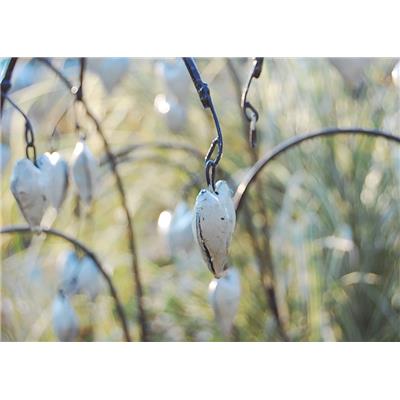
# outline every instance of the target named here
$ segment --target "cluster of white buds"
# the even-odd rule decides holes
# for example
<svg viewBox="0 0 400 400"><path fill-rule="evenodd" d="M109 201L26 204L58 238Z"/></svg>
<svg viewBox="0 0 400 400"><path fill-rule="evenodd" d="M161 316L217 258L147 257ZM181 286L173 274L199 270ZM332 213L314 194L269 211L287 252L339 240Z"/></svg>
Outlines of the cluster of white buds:
<svg viewBox="0 0 400 400"><path fill-rule="evenodd" d="M57 337L61 341L65 341L69 342L75 340L79 332L79 324L77 316L68 296L61 290L59 290L53 303L52 313L53 325L54 331Z"/></svg>
<svg viewBox="0 0 400 400"><path fill-rule="evenodd" d="M221 278L228 267L228 253L230 244L234 230L236 221L236 215L230 188L225 181L218 181L215 186L215 192L211 187L201 190L197 197L194 210L193 223L193 231L198 243L204 260L210 270L216 278Z"/></svg>
<svg viewBox="0 0 400 400"><path fill-rule="evenodd" d="M175 60L161 62L157 64L157 71L163 82L165 94L160 94L156 96L154 103L156 110L163 115L164 115L167 126L173 132L179 133L185 129L187 121L187 109L186 104L190 87L190 79L185 66L181 59L177 59Z"/></svg>
<svg viewBox="0 0 400 400"><path fill-rule="evenodd" d="M220 328L222 333L225 337L229 337L232 330L234 319L237 313L240 301L240 294L241 290L240 285L240 276L238 270L232 266L221 279L213 279L209 286L209 300L213 308L215 318Z"/></svg>
<svg viewBox="0 0 400 400"><path fill-rule="evenodd" d="M37 158L36 165L30 159L23 159L18 161L15 166L11 178L10 187L13 194L23 215L32 228L39 228L43 217L49 207L59 211L66 197L69 179L68 177L69 171L67 162L61 156L58 152L54 152L50 153L46 153ZM77 144L72 155L71 166L73 181L82 202L89 206L94 197L96 185L98 164L85 142L81 139Z"/></svg>

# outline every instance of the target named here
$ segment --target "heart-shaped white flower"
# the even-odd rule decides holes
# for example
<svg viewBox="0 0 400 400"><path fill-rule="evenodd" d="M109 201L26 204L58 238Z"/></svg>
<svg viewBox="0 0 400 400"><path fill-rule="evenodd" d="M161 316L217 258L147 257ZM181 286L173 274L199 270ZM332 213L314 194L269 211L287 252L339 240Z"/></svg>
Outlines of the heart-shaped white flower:
<svg viewBox="0 0 400 400"><path fill-rule="evenodd" d="M47 175L47 197L51 206L53 206L58 212L65 198L68 185L68 163L62 158L58 152L47 153L47 152L38 158L37 163L38 167Z"/></svg>
<svg viewBox="0 0 400 400"><path fill-rule="evenodd" d="M84 140L80 140L76 145L72 155L71 164L72 176L74 185L78 193L80 198L86 205L90 205L95 195L97 184L97 174L98 164L97 162Z"/></svg>
<svg viewBox="0 0 400 400"><path fill-rule="evenodd" d="M217 279L224 275L224 272L227 268L229 246L231 241L235 226L236 220L236 216L234 206L229 187L225 181L217 181L215 188L215 193L211 188L201 190L197 197L194 210L193 229L203 257L208 267Z"/></svg>
<svg viewBox="0 0 400 400"><path fill-rule="evenodd" d="M43 216L48 206L47 191L47 175L37 167L28 159L22 159L17 162L14 168L10 183L10 187L13 194L23 215L32 228L39 227Z"/></svg>
<svg viewBox="0 0 400 400"><path fill-rule="evenodd" d="M221 279L214 279L209 286L209 300L213 308L216 320L224 336L229 337L231 333L233 322L239 306L240 300L240 294L241 290L240 285L240 275L236 268L231 267Z"/></svg>
<svg viewBox="0 0 400 400"><path fill-rule="evenodd" d="M74 341L78 334L79 330L79 326L78 319L74 310L67 296L62 292L64 291L59 291L53 303L52 315L54 331L57 337L61 341Z"/></svg>
<svg viewBox="0 0 400 400"><path fill-rule="evenodd" d="M194 243L194 239L192 229L193 211L188 207L187 202L181 201L176 207L173 213L167 234L168 242L170 250L172 255L176 255L181 252L189 253L192 248Z"/></svg>

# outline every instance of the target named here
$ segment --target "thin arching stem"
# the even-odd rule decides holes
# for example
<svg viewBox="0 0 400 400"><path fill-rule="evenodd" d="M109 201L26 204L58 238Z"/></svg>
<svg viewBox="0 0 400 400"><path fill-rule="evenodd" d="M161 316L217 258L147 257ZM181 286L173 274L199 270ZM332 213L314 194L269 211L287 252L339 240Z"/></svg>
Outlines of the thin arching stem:
<svg viewBox="0 0 400 400"><path fill-rule="evenodd" d="M139 317L139 322L141 330L141 340L145 341L149 340L149 336L146 313L144 308L143 299L143 289L140 274L134 234L133 222L128 207L125 191L122 180L118 171L116 160L100 123L98 119L90 109L82 93L82 87L76 88L61 71L60 71L47 59L39 59L45 64L63 81L66 86L77 98L83 106L87 115L93 122L99 135L102 140L104 149L109 161L116 182L116 186L119 194L121 205L123 209L127 223L127 237L131 255L136 297ZM82 73L83 69L82 67L80 79L82 81L83 77ZM84 67L84 63L81 62L81 66Z"/></svg>
<svg viewBox="0 0 400 400"><path fill-rule="evenodd" d="M116 290L110 277L104 269L93 251L79 241L58 230L51 228L41 228L42 232L46 234L58 237L70 243L82 251L93 260L97 268L107 283L110 294L113 297L117 313L123 330L124 336L126 341L131 341L127 320ZM1 227L0 234L34 234L34 233L29 226L14 226Z"/></svg>
<svg viewBox="0 0 400 400"><path fill-rule="evenodd" d="M281 143L267 153L250 168L250 169L239 185L235 194L234 199L237 214L239 212L249 188L256 180L259 173L272 161L280 155L303 142L321 137L330 137L338 135L364 135L376 138L380 137L400 144L400 137L390 133L378 130L357 128L332 128L311 133L307 133L293 137Z"/></svg>

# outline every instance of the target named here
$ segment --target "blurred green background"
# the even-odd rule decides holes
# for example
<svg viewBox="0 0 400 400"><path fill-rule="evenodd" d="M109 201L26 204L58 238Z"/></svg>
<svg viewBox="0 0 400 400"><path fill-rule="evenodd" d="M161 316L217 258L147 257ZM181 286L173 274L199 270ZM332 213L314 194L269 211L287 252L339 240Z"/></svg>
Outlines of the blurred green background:
<svg viewBox="0 0 400 400"><path fill-rule="evenodd" d="M229 337L222 335L207 297L208 285L213 278L195 248L185 251L170 248L158 225L159 214L166 210L172 211L182 199L192 208L199 190L205 183L202 160L182 150L143 147L120 159L119 170L122 176L133 221L151 338L155 341L273 341L282 340L260 283L259 272L245 218L251 218L259 239L263 234L257 203L261 200L268 212L272 265L278 304L287 336L293 341L398 341L400 337L400 147L381 138L341 136L307 142L285 153L263 170L246 200L249 213L239 215L230 253L231 262L241 273L241 297L233 334ZM400 130L399 76L392 72L396 59L361 59L361 67L350 72L330 59L266 59L261 77L252 83L249 98L259 112L257 152L262 155L284 140L297 134L329 127L357 127L381 129L398 135ZM216 132L208 112L203 109L191 81L178 75L184 96L172 96L160 66L176 67L175 60L137 59L90 59L88 63L84 84L84 97L98 117L114 152L142 142L162 142L189 145L204 155ZM52 326L52 303L59 284L62 254L72 247L58 238L26 235L1 235L2 260L1 265L1 337L3 341L56 341ZM107 165L102 144L93 124L78 107L76 114L91 150L102 164L96 199L89 213L84 214L71 185L66 201L52 226L75 237L93 249L112 278L123 303L133 339L139 338L137 312L124 217L113 177ZM38 61L20 59L14 72L12 98L32 119L38 153L49 151L51 134L58 119L68 110L58 125L58 150L68 162L78 137L74 127L73 98L56 76ZM243 126L237 91L230 67L234 68L242 85L246 81L251 65L251 59L233 59L213 58L196 60L203 79L208 82L224 135L224 153L220 166L237 185L252 162ZM13 164L25 156L23 119L7 104L2 121L1 143L9 146L11 158L1 169L1 226L25 223L9 188ZM80 320L79 340L116 341L124 340L112 300L105 289L93 303L82 294L71 299ZM72 81L77 82L79 70L75 59L51 59Z"/></svg>

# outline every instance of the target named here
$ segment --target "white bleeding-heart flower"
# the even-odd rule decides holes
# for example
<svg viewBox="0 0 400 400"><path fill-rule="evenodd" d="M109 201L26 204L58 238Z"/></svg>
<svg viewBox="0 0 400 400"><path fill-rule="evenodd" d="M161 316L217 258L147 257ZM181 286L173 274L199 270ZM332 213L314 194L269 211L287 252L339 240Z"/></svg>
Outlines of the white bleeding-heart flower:
<svg viewBox="0 0 400 400"><path fill-rule="evenodd" d="M167 234L168 242L169 247L172 255L176 255L181 252L189 253L193 246L194 242L194 238L192 229L193 211L189 207L187 203L182 201L177 204L172 216Z"/></svg>
<svg viewBox="0 0 400 400"><path fill-rule="evenodd" d="M97 184L98 164L92 153L86 144L84 140L80 140L76 145L72 155L71 166L73 182L80 198L86 205L90 205L96 193Z"/></svg>
<svg viewBox="0 0 400 400"><path fill-rule="evenodd" d="M214 279L209 286L209 300L213 308L215 318L224 336L229 337L231 333L234 320L237 313L240 301L240 295L241 291L240 282L240 276L238 270L235 268L231 267L221 279Z"/></svg>
<svg viewBox="0 0 400 400"><path fill-rule="evenodd" d="M215 186L215 193L211 188L201 190L197 197L194 210L193 231L201 250L202 255L209 269L216 278L220 278L228 267L228 252L235 226L236 220L236 215L234 206L229 187L225 181L218 181Z"/></svg>
<svg viewBox="0 0 400 400"><path fill-rule="evenodd" d="M92 258L88 256L84 256L80 261L78 279L78 292L87 295L93 302L103 289L103 282L101 274Z"/></svg>
<svg viewBox="0 0 400 400"><path fill-rule="evenodd" d="M33 162L28 159L22 159L17 162L14 168L10 183L10 187L13 194L23 215L32 228L39 227L43 216L48 206L47 191L47 177L46 173L40 170Z"/></svg>
<svg viewBox="0 0 400 400"><path fill-rule="evenodd" d="M78 319L69 299L61 289L57 294L53 303L52 314L53 325L54 331L57 337L61 341L74 341L78 334L79 330L79 326Z"/></svg>
<svg viewBox="0 0 400 400"><path fill-rule="evenodd" d="M58 152L47 153L47 152L37 159L37 166L47 175L47 182L46 187L47 195L50 205L54 207L58 211L65 199L68 186L68 165Z"/></svg>

